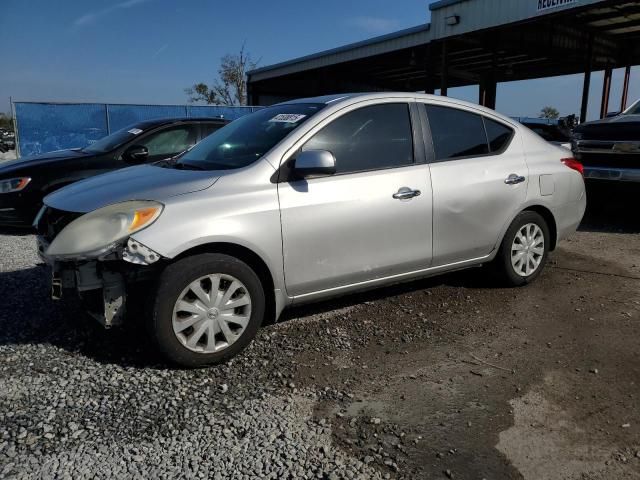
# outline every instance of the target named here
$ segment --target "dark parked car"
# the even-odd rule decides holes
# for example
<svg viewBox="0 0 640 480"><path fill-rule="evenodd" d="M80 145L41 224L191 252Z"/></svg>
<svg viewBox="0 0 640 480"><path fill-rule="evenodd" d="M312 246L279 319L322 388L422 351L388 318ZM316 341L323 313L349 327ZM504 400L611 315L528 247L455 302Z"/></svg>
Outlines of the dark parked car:
<svg viewBox="0 0 640 480"><path fill-rule="evenodd" d="M571 137L569 131L558 124L539 119L525 118L519 118L520 123L527 127L543 138L545 140L556 145L570 148Z"/></svg>
<svg viewBox="0 0 640 480"><path fill-rule="evenodd" d="M640 182L640 99L627 110L619 114L607 117L601 120L583 123L574 129L572 148L577 159L583 163L585 178L589 180L605 180L631 182Z"/></svg>
<svg viewBox="0 0 640 480"><path fill-rule="evenodd" d="M202 139L228 123L228 119L167 119L144 121L125 128L99 140L85 148L57 151L0 163L0 225L16 227L30 226L42 204L43 197L52 192L71 183L93 176L136 164L149 163L173 157L185 151Z"/></svg>

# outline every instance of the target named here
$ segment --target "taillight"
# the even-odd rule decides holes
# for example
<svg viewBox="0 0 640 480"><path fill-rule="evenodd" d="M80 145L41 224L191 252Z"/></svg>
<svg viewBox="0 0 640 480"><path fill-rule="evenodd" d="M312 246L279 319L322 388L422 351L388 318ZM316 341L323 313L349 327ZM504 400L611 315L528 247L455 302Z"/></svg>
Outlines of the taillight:
<svg viewBox="0 0 640 480"><path fill-rule="evenodd" d="M582 175L584 175L584 167L582 163L576 159L571 157L572 158L565 158L561 159L561 162L570 168L577 171Z"/></svg>

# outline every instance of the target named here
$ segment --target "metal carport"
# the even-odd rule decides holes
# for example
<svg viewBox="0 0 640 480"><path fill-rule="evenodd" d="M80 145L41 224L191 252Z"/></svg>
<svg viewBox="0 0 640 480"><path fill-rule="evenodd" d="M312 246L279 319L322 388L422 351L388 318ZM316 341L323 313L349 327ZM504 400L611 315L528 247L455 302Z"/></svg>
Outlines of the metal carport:
<svg viewBox="0 0 640 480"><path fill-rule="evenodd" d="M358 91L425 91L430 93L439 88L444 96L451 87L479 85L479 103L495 109L496 83L580 73L584 73L581 118L586 118L591 72L605 70L600 116L607 114L612 69L626 67L626 71L621 106L626 106L630 66L640 64L640 2L627 0L443 0L430 5L431 23L251 71L248 75L250 102L256 105L264 105L296 97Z"/></svg>

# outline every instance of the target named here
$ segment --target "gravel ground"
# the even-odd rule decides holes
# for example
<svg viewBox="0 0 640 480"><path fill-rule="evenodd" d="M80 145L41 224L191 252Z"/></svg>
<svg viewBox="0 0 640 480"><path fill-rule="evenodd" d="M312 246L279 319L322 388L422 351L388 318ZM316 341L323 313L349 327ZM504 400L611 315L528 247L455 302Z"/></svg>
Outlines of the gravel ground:
<svg viewBox="0 0 640 480"><path fill-rule="evenodd" d="M493 287L478 269L353 296L290 311L280 323L264 327L246 352L223 366L193 371L169 368L154 355L138 326L104 331L72 304L48 301L47 269L38 265L33 237L19 234L0 235L0 478L440 478L611 479L640 478L640 287L640 229L625 224L618 234L597 215L590 215L588 231L579 232L555 252L547 269L533 286L514 290ZM609 232L593 232L596 223Z"/></svg>
<svg viewBox="0 0 640 480"><path fill-rule="evenodd" d="M0 321L4 331L0 334L0 478L176 478L384 478L385 474L331 445L331 426L326 419L313 419L313 408L319 396L313 389L298 390L291 379L296 368L291 359L296 350L295 339L282 335L278 326L264 329L245 355L216 369L190 371L171 369L157 362L145 341L131 340L130 335L141 335L139 328L105 333L72 305L60 305L46 300L47 269L38 266L33 236L1 236L0 296L3 300Z"/></svg>

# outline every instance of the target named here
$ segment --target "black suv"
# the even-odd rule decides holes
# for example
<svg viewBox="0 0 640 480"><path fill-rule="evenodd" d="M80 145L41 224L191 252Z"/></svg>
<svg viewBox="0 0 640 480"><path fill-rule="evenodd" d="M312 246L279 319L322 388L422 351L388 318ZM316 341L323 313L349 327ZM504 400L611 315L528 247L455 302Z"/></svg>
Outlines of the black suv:
<svg viewBox="0 0 640 480"><path fill-rule="evenodd" d="M0 163L0 225L12 227L31 226L42 204L43 197L62 187L86 178L136 164L149 163L177 156L185 151L202 139L228 123L228 120L212 118L199 119L164 119L144 121L127 127L101 139L84 148L57 151Z"/></svg>
<svg viewBox="0 0 640 480"><path fill-rule="evenodd" d="M575 157L583 163L585 180L605 180L631 182L640 182L640 100L622 113L601 120L584 123L574 128L572 146Z"/></svg>

